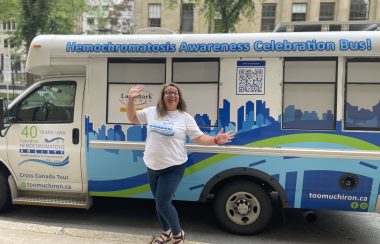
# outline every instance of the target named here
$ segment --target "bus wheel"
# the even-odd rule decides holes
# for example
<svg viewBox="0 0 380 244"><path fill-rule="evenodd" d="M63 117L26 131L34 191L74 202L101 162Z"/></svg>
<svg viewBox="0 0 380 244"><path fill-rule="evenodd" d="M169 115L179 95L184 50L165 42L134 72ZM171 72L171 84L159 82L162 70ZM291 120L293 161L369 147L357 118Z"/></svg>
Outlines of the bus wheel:
<svg viewBox="0 0 380 244"><path fill-rule="evenodd" d="M2 212L6 210L11 206L11 202L10 191L7 179L7 175L0 170L0 212Z"/></svg>
<svg viewBox="0 0 380 244"><path fill-rule="evenodd" d="M226 184L219 190L216 196L214 204L214 210L217 218L222 227L223 227L228 231L235 234L249 235L257 233L266 227L269 223L272 217L273 207L269 194L261 187L254 183L247 181L237 181Z"/></svg>

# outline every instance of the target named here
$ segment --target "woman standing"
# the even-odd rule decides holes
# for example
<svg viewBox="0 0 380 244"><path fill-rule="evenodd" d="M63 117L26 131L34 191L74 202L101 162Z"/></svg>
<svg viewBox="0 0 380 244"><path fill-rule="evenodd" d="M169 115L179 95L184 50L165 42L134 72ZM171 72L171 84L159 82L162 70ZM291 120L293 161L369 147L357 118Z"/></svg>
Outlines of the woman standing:
<svg viewBox="0 0 380 244"><path fill-rule="evenodd" d="M156 237L152 240L152 244L162 244L174 239L174 244L179 244L184 243L185 233L181 228L177 212L172 203L173 196L183 176L186 167L185 162L188 160L185 146L187 135L194 143L203 145L224 144L229 142L233 139L235 134L232 132L223 133L223 129L214 137L204 134L197 125L193 117L186 112L186 105L180 89L174 84L167 84L162 88L160 99L156 107L149 107L137 112L134 106L134 99L140 95L144 88L142 85L137 85L131 88L128 93L127 115L130 122L136 124L147 124L147 136L145 149L143 159L147 167L149 183L156 203L156 207L157 215L163 231L160 236Z"/></svg>

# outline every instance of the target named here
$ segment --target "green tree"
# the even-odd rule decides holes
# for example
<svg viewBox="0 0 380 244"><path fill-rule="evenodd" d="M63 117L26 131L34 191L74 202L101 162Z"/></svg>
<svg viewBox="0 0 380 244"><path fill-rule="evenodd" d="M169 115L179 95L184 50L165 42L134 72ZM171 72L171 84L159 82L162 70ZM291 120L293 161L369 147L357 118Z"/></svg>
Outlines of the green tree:
<svg viewBox="0 0 380 244"><path fill-rule="evenodd" d="M131 34L132 32L132 23L130 19L123 16L125 12L132 12L133 10L133 0L123 0L116 4L113 4L107 18L109 20L111 33L117 33L121 31L124 34Z"/></svg>
<svg viewBox="0 0 380 244"><path fill-rule="evenodd" d="M16 25L17 31L16 29L15 37L18 45L25 44L26 51L28 52L31 43L34 37L40 34L68 34L75 33L78 22L86 6L86 0L19 0L19 13ZM27 77L27 85L32 84L32 78L29 74Z"/></svg>
<svg viewBox="0 0 380 244"><path fill-rule="evenodd" d="M0 0L0 21L8 21L13 18L18 14L18 10L19 10L18 0Z"/></svg>
<svg viewBox="0 0 380 244"><path fill-rule="evenodd" d="M103 8L102 2L98 1L96 5L95 3L87 7L86 12L88 13L92 16L94 16L91 23L88 23L90 28L89 27L88 34L97 34L108 31L107 30L108 19L104 16L106 16L106 12Z"/></svg>
<svg viewBox="0 0 380 244"><path fill-rule="evenodd" d="M27 52L34 37L40 34L68 34L75 33L77 24L86 6L86 1L84 0L20 0L20 14L17 23L17 27L16 36L19 41L23 41L25 44Z"/></svg>
<svg viewBox="0 0 380 244"><path fill-rule="evenodd" d="M199 6L201 13L205 16L208 21L210 25L215 24L214 31L219 32L225 33L234 32L236 24L240 22L241 18L239 17L244 16L249 18L254 16L255 12L255 5L254 0L190 0L194 3ZM183 1L181 0L167 0L170 6L174 6Z"/></svg>
<svg viewBox="0 0 380 244"><path fill-rule="evenodd" d="M16 37L20 44L24 41L27 52L28 53L29 48L32 41L35 36L42 33L46 32L49 19L49 14L51 11L52 5L52 1L46 0L20 0L20 13L19 18L17 22L17 26Z"/></svg>

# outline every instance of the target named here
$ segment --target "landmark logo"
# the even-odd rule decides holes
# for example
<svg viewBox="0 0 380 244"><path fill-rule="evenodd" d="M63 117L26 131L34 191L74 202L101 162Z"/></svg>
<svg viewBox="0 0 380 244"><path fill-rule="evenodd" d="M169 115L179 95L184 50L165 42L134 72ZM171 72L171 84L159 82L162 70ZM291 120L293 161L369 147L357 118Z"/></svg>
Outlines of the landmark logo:
<svg viewBox="0 0 380 244"><path fill-rule="evenodd" d="M148 104L152 102L153 98L153 93L145 90L134 100L134 102L136 109L136 110L140 110L146 107L147 107ZM128 103L128 93L122 92L119 100L121 104L120 111L121 112L126 112L126 107Z"/></svg>

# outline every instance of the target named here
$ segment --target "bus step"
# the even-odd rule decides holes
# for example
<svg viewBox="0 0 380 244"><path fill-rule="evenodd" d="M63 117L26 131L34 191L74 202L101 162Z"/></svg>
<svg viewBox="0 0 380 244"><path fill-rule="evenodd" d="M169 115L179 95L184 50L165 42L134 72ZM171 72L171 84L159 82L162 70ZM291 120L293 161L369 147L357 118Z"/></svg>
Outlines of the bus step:
<svg viewBox="0 0 380 244"><path fill-rule="evenodd" d="M72 199L64 198L42 197L33 197L35 196L29 197L22 196L15 198L12 200L14 205L15 204L25 205L46 206L58 207L79 208L83 208L88 209L91 205L91 199Z"/></svg>

